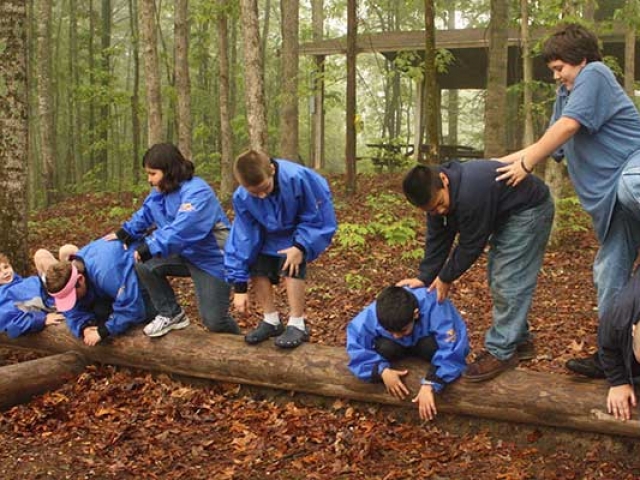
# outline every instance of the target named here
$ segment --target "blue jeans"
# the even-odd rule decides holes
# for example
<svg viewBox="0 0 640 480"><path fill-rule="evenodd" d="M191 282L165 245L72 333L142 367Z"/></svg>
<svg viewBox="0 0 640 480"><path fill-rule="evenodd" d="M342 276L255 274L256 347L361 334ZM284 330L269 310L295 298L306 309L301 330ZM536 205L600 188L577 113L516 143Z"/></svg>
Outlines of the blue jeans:
<svg viewBox="0 0 640 480"><path fill-rule="evenodd" d="M553 221L554 213L554 201L550 198L542 204L511 216L491 237L487 272L493 303L493 324L485 336L485 347L492 355L501 360L506 360L514 354L517 345L529 339L529 327L527 319Z"/></svg>
<svg viewBox="0 0 640 480"><path fill-rule="evenodd" d="M618 294L630 278L640 245L640 157L631 159L625 167L618 182L617 200L607 234L598 251L593 268L594 281L597 290L599 318L602 318L604 312L612 306Z"/></svg>
<svg viewBox="0 0 640 480"><path fill-rule="evenodd" d="M147 289L152 302L159 315L170 317L176 316L181 310L176 300L174 291L166 277L172 276L181 277L191 277L195 287L200 315L204 324L209 330L214 332L239 333L240 331L235 321L229 314L229 303L230 287L226 282L204 271L176 254L166 258L155 257L143 263L136 263L135 267L139 279Z"/></svg>

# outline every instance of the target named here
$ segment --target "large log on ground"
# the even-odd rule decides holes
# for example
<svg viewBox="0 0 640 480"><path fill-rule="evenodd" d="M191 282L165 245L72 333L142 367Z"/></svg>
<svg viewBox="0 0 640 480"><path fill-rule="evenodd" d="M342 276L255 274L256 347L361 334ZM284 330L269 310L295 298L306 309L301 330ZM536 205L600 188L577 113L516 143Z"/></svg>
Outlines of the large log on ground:
<svg viewBox="0 0 640 480"><path fill-rule="evenodd" d="M76 376L84 370L86 362L81 354L74 352L68 352L47 357L6 366L0 368L0 409L4 410L18 404L27 402L34 396L42 394L59 387Z"/></svg>
<svg viewBox="0 0 640 480"><path fill-rule="evenodd" d="M96 362L178 374L186 376L310 393L318 395L416 408L409 399L400 402L387 394L383 386L359 381L347 370L347 356L344 348L308 343L294 350L280 350L269 341L257 346L247 346L241 336L208 333L193 326L156 339L148 338L139 329L95 347L88 347L70 335L62 325L35 334L12 340L0 335L0 345L50 352L76 351ZM625 422L617 421L606 413L607 386L605 382L579 379L568 375L534 372L517 369L504 373L492 381L476 384L459 381L448 387L438 400L438 411L500 420L558 427L600 433L640 437L640 421L636 411L632 420ZM407 383L412 392L418 392L420 376L426 371L424 363L410 362L403 365L411 368Z"/></svg>

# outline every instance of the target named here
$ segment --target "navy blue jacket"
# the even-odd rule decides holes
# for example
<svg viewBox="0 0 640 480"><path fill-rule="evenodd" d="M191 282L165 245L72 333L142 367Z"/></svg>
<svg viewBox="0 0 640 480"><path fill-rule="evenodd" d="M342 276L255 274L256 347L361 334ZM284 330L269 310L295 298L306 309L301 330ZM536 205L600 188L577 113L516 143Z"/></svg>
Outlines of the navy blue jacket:
<svg viewBox="0 0 640 480"><path fill-rule="evenodd" d="M634 357L633 348L632 325L640 320L640 268L635 271L631 279L619 293L613 306L605 312L600 320L598 328L598 338L599 354L606 377L611 387L625 384L634 384L633 378L640 370L638 363ZM640 336L640 323L636 328L636 334Z"/></svg>
<svg viewBox="0 0 640 480"><path fill-rule="evenodd" d="M447 300L441 303L437 302L436 292L428 292L426 288L408 289L417 299L419 307L419 317L410 335L399 338L394 337L380 325L376 313L376 302L371 303L350 322L347 328L347 351L349 358L349 368L355 376L362 380L371 381L376 373L380 373L386 368L390 367L390 362L380 355L374 348L374 342L377 337L384 337L405 347L415 346L423 337L433 336L437 344L438 348L431 361L431 365L435 368L434 376L446 383L450 383L460 376L466 367L466 357L469 352L469 344L465 323L451 302ZM441 391L444 386L437 382L432 386L436 392Z"/></svg>
<svg viewBox="0 0 640 480"><path fill-rule="evenodd" d="M14 273L13 279L10 283L0 286L0 331L5 331L10 338L15 338L23 334L40 331L44 328L47 310L54 311L53 300L46 292L40 279L36 276L24 278Z"/></svg>
<svg viewBox="0 0 640 480"><path fill-rule="evenodd" d="M307 263L315 260L329 245L337 227L330 189L325 179L313 170L289 161L278 159L272 161L276 168L274 179L274 190L264 199L250 194L243 186L237 188L233 196L233 205L235 217L225 249L225 263L228 281L235 284L242 284L248 282L250 266L256 261L258 254L281 256L278 251L297 245L303 250Z"/></svg>
<svg viewBox="0 0 640 480"><path fill-rule="evenodd" d="M418 278L429 286L438 275L443 282L451 283L469 269L482 253L491 235L502 226L509 216L540 205L549 198L550 193L543 181L534 175L529 175L516 187L509 186L504 182L496 182L496 169L505 165L500 162L492 160L475 160L463 163L453 162L443 165L440 169L449 179L450 206L447 216L427 214L427 229L425 255L420 265ZM457 235L459 244L451 250Z"/></svg>

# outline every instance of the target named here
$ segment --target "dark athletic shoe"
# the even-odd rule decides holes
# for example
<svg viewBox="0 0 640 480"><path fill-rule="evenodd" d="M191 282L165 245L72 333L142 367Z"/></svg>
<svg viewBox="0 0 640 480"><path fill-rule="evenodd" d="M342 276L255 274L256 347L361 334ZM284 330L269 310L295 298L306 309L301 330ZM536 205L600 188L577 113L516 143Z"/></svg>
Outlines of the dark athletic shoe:
<svg viewBox="0 0 640 480"><path fill-rule="evenodd" d="M304 342L309 342L309 331L307 327L303 330L293 326L287 326L285 330L274 342L277 347L284 348L296 348Z"/></svg>
<svg viewBox="0 0 640 480"><path fill-rule="evenodd" d="M505 371L517 367L519 359L517 355L515 354L507 360L500 360L492 355L487 351L482 351L471 364L469 364L463 376L468 382L482 382L493 378Z"/></svg>
<svg viewBox="0 0 640 480"><path fill-rule="evenodd" d="M571 371L580 374L589 378L598 379L606 378L604 371L600 362L598 354L597 353L589 357L568 360L564 366Z"/></svg>
<svg viewBox="0 0 640 480"><path fill-rule="evenodd" d="M264 321L261 321L257 328L248 333L245 337L245 342L249 344L257 344L262 342L272 337L280 335L284 332L284 327L280 322L277 326L268 323Z"/></svg>

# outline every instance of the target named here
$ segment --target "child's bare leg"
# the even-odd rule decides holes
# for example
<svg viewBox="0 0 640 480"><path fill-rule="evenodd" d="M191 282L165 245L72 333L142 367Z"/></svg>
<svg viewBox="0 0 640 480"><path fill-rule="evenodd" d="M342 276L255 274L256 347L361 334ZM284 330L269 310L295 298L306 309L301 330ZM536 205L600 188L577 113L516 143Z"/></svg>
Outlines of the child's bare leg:
<svg viewBox="0 0 640 480"><path fill-rule="evenodd" d="M263 310L263 321L253 330L245 336L245 341L250 344L256 344L264 341L272 337L279 335L283 332L284 328L280 322L279 315L275 307L273 288L268 278L260 276L256 276L251 279L254 292L258 303Z"/></svg>
<svg viewBox="0 0 640 480"><path fill-rule="evenodd" d="M285 283L290 310L290 316L296 318L304 317L305 307L305 296L306 284L305 280L289 277L285 277Z"/></svg>
<svg viewBox="0 0 640 480"><path fill-rule="evenodd" d="M34 260L35 266L39 276L42 278L46 273L47 269L52 265L59 261L54 257L52 253L45 249L38 249L34 255Z"/></svg>
<svg viewBox="0 0 640 480"><path fill-rule="evenodd" d="M304 280L289 277L285 277L285 282L290 310L290 316L284 333L275 340L275 345L281 348L294 348L309 340L309 331L305 324L304 312L305 310L305 289L306 285Z"/></svg>
<svg viewBox="0 0 640 480"><path fill-rule="evenodd" d="M274 299L273 286L267 277L261 276L256 276L251 279L257 302L263 310L264 315L276 312L276 309Z"/></svg>
<svg viewBox="0 0 640 480"><path fill-rule="evenodd" d="M72 255L74 255L79 250L77 246L72 244L66 244L59 248L59 255L58 257L60 261L68 261Z"/></svg>

